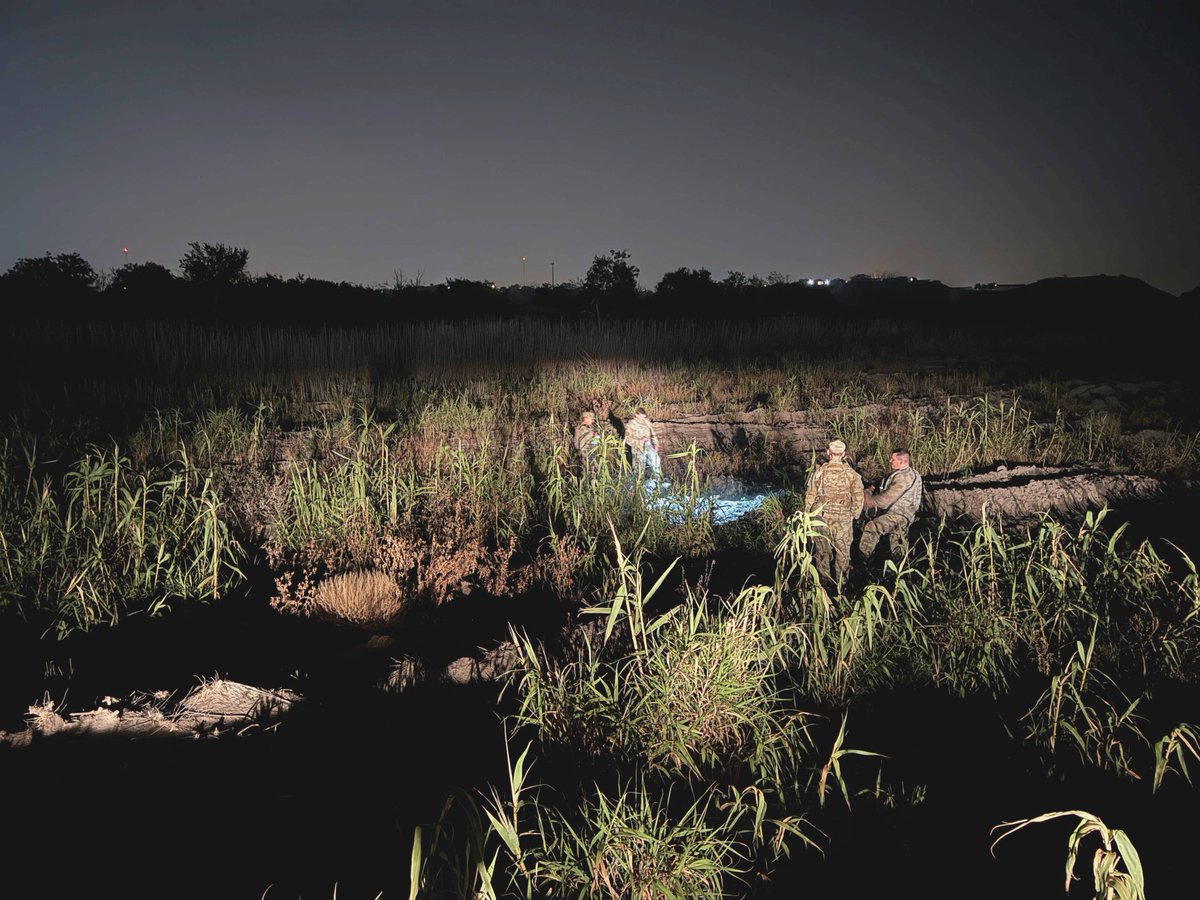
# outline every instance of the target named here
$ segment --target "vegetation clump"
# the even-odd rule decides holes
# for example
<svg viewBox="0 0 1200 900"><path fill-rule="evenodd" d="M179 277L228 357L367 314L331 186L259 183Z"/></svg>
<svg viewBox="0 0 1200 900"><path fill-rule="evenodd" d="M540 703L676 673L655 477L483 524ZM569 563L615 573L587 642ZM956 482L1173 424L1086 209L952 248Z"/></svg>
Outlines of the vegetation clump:
<svg viewBox="0 0 1200 900"><path fill-rule="evenodd" d="M906 553L835 586L819 578L812 557L823 526L801 499L810 450L736 432L750 420L844 435L866 476L882 471L892 446L907 445L931 481L986 467L1002 479L1008 464L1070 463L1178 476L1200 470L1200 439L1167 409L1135 418L1158 427L1151 437L1126 427L1120 411L1078 408L1059 384L1011 379L998 389L994 371L884 367L904 331L894 323L781 320L715 330L692 323L538 322L428 323L325 331L142 325L124 332L93 325L25 328L12 355L29 370L9 386L12 420L0 449L0 609L62 637L197 603L253 603L258 585L272 585L275 608L354 627L396 639L477 603L498 620L531 597L571 627L548 640L526 621L511 622L515 661L499 702L508 747L524 747L493 791L457 793L413 835L412 896L730 896L778 872L786 855L826 841L820 830L863 807L915 806L936 791L893 774L912 762L889 757L910 736L877 724L916 695L987 708L1026 769L1060 779L1134 787L1156 800L1189 787L1200 746L1191 691L1200 662L1200 576L1186 551L1135 535L1110 512L1028 517L1017 526L985 511L977 521L919 518ZM623 452L620 424L639 405L678 422L702 413L729 445L679 442L665 458L663 482L637 481ZM717 525L707 498L715 475L771 481L772 497L735 526ZM596 410L600 435L586 463L570 447L568 426L583 408ZM1101 892L1135 877L1113 831L1105 839ZM45 348L58 340L80 356L82 373L55 380Z"/></svg>
<svg viewBox="0 0 1200 900"><path fill-rule="evenodd" d="M403 598L398 586L391 578L377 571L360 571L340 574L325 580L315 590L311 603L313 614L336 621L351 624L369 631L381 631L396 623L404 608Z"/></svg>

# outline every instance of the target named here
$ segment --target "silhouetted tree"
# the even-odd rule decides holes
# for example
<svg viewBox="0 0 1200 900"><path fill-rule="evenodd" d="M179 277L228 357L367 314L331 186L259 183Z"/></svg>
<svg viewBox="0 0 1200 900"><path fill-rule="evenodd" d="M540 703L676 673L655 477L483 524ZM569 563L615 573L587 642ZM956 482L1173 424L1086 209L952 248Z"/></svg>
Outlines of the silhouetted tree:
<svg viewBox="0 0 1200 900"><path fill-rule="evenodd" d="M92 266L77 253L52 254L48 251L44 256L18 259L2 277L5 289L59 296L78 296L91 290L97 279L96 273Z"/></svg>
<svg viewBox="0 0 1200 900"><path fill-rule="evenodd" d="M727 275L720 283L721 287L726 290L735 292L743 289L750 285L751 280L743 273L739 271L730 270Z"/></svg>
<svg viewBox="0 0 1200 900"><path fill-rule="evenodd" d="M630 301L637 296L639 268L629 262L630 256L628 250L612 250L607 255L595 257L584 279L584 293L592 303L595 313L599 317L601 300L616 301L618 305L623 301Z"/></svg>
<svg viewBox="0 0 1200 900"><path fill-rule="evenodd" d="M656 293L662 296L689 294L693 295L709 293L715 286L710 271L703 268L697 269L681 268L665 273L656 287Z"/></svg>
<svg viewBox="0 0 1200 900"><path fill-rule="evenodd" d="M166 267L154 262L128 263L115 270L105 292L123 294L140 298L164 293L176 286L176 276Z"/></svg>
<svg viewBox="0 0 1200 900"><path fill-rule="evenodd" d="M709 270L702 268L694 269L682 267L664 274L656 288L656 297L658 301L658 312L676 315L689 314L711 315L721 313L723 305L719 302L718 287Z"/></svg>
<svg viewBox="0 0 1200 900"><path fill-rule="evenodd" d="M249 254L247 249L217 244L190 242L188 251L179 262L180 269L185 280L212 288L219 288L244 283L247 279L246 268Z"/></svg>

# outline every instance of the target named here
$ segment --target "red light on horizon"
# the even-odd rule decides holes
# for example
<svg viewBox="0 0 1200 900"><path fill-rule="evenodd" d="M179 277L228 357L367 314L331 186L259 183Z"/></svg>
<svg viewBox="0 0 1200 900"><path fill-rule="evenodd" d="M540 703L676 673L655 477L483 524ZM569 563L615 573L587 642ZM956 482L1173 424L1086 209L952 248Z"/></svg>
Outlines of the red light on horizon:
<svg viewBox="0 0 1200 900"><path fill-rule="evenodd" d="M129 252L128 247L123 247L123 252L127 254Z"/></svg>

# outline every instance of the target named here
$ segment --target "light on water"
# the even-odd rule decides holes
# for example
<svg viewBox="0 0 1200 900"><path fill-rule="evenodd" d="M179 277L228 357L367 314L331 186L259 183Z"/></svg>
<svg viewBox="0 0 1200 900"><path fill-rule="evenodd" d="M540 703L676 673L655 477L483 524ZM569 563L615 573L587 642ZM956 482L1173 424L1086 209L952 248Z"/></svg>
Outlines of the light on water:
<svg viewBox="0 0 1200 900"><path fill-rule="evenodd" d="M648 479L642 482L648 508L660 511L669 523L680 524L690 518L698 518L711 514L714 524L724 524L735 521L759 508L775 490L727 478L720 487L710 485L697 496L690 496L685 492L675 492L671 481Z"/></svg>

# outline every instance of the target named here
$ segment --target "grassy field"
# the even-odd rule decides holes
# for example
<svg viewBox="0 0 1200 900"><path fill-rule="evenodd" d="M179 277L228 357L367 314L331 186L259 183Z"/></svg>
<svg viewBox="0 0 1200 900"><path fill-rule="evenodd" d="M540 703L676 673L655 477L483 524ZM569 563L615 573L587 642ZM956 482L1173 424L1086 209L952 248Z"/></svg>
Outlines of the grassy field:
<svg viewBox="0 0 1200 900"><path fill-rule="evenodd" d="M1071 388L1090 365L1085 348L1062 347L1079 368L1057 373L1033 364L1051 340L939 333L887 322L780 320L762 324L494 322L336 330L156 326L27 327L7 337L6 423L0 447L0 616L41 637L25 652L53 656L54 643L206 607L272 607L279 623L307 619L343 633L388 633L404 645L405 631L482 595L502 627L486 639L512 642L517 660L489 702L504 718L503 741L483 740L492 777L479 793L476 772L444 773L445 805L409 812L386 884L413 897L790 895L836 871L847 822L879 823L889 836L921 821L927 845L945 840L967 760L1033 806L972 811L1002 830L970 838L983 852L1033 840L1025 826L1057 821L1059 785L1070 784L1079 872L1096 897L1143 897L1143 881L1181 871L1160 849L1129 836L1180 807L1200 758L1195 676L1200 659L1200 582L1187 547L1134 536L1113 512L1006 528L998 521L923 521L906 557L859 571L842 592L817 580L811 554L823 526L801 500L806 459L765 444L718 452L668 447L669 517L635 486L617 434L606 428L595 472L583 471L568 442L579 409L622 420L644 405L655 419L800 411L849 443L865 476L878 478L893 446L907 446L924 475L953 475L1005 463L1080 464L1189 484L1200 464L1200 444L1186 386L1158 404L1096 409ZM717 525L702 505L706 479L720 474L776 487L758 511L732 525ZM964 711L964 720L926 723L930 744L950 741L947 775L921 761L903 709L914 698ZM567 625L567 637L549 641L542 623L504 614L532 598ZM1003 726L998 741L965 720L976 714ZM378 692L379 671L358 686Z"/></svg>

